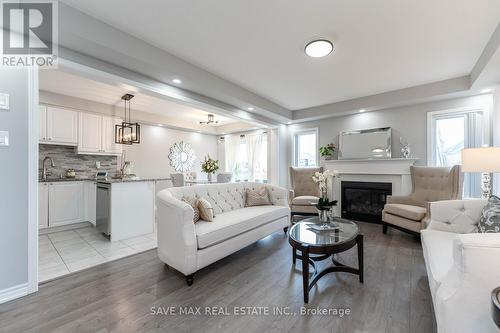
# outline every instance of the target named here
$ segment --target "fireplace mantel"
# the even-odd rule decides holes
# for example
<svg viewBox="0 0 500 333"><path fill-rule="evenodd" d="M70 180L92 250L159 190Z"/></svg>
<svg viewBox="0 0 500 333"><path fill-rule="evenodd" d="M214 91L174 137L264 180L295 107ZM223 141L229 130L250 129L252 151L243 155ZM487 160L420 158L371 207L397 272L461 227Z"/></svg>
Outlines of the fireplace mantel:
<svg viewBox="0 0 500 333"><path fill-rule="evenodd" d="M325 169L336 170L341 174L366 174L379 175L384 174L391 175L389 174L398 175L410 175L410 166L415 164L415 162L419 159L415 158L402 159L404 158L395 158L391 159L371 159L349 160L324 160L322 164Z"/></svg>
<svg viewBox="0 0 500 333"><path fill-rule="evenodd" d="M406 159L400 158L395 158L391 159L372 159L350 160L325 160L321 162L324 169L339 171L339 177L334 179L329 189L329 197L339 201L339 208L341 204L341 181L348 181L371 182L386 182L392 184L392 195L406 195L410 193L411 189L411 185L410 166L414 165L418 158L412 158Z"/></svg>

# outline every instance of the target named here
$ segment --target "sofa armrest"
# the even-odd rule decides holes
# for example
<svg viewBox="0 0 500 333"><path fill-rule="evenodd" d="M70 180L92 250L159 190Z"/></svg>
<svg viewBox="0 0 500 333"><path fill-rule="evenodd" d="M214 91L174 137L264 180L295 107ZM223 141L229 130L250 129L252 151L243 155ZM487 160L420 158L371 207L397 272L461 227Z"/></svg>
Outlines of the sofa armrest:
<svg viewBox="0 0 500 333"><path fill-rule="evenodd" d="M482 199L471 199L467 200L450 200L431 202L430 205L430 220L427 228L436 230L459 233L469 233L477 231L477 224L481 216L482 209L486 205L487 201Z"/></svg>
<svg viewBox="0 0 500 333"><path fill-rule="evenodd" d="M390 195L392 196L387 196L386 203L389 204L402 204L415 206L426 207L426 202L414 199L412 196L396 196Z"/></svg>
<svg viewBox="0 0 500 333"><path fill-rule="evenodd" d="M490 316L491 296L491 291L500 285L500 238L500 234L488 233L489 234L473 233L457 235L453 244L453 266L445 276L436 292L434 301L439 332L495 332L496 329Z"/></svg>
<svg viewBox="0 0 500 333"><path fill-rule="evenodd" d="M186 275L193 273L197 270L197 243L195 226L193 222L194 212L190 205L173 197L171 193L167 189L159 192L157 195L158 221L158 254L160 259L177 270Z"/></svg>
<svg viewBox="0 0 500 333"><path fill-rule="evenodd" d="M268 190L270 199L272 204L275 205L280 206L284 206L288 207L289 205L289 191L286 189L275 185L267 184L266 183L266 187Z"/></svg>

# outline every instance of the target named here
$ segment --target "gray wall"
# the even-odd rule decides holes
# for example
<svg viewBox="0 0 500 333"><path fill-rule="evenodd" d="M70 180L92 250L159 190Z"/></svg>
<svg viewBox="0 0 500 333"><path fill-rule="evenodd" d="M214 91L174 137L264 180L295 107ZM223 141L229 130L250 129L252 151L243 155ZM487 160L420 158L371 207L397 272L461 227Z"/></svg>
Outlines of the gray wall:
<svg viewBox="0 0 500 333"><path fill-rule="evenodd" d="M0 69L0 92L10 94L10 112L0 111L0 130L8 130L10 134L10 147L0 147L0 224L1 228L0 237L0 290L5 289L28 282L28 165L28 74L26 70L16 69Z"/></svg>
<svg viewBox="0 0 500 333"><path fill-rule="evenodd" d="M375 128L382 127L392 127L393 131L393 143L392 145L393 157L400 157L400 147L399 139L400 137L409 142L412 152L412 156L418 158L417 165L427 165L427 112L445 110L461 107L481 104L485 104L488 100L488 96L482 95L419 104L412 106L387 109L378 111L361 113L352 115L332 118L319 121L307 122L288 126L291 133L297 130L311 128L319 128L319 142L320 146L333 142L338 146L338 138L339 132L347 130L354 130ZM288 143L290 153L292 149L290 138Z"/></svg>

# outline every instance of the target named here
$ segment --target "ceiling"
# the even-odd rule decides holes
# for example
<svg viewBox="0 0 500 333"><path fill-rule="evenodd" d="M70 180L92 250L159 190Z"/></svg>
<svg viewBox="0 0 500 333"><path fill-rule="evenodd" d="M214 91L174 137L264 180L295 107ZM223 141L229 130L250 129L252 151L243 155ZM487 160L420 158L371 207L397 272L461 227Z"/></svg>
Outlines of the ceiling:
<svg viewBox="0 0 500 333"><path fill-rule="evenodd" d="M377 0L340 1L336 0L291 1L287 0L262 1L206 0L163 1L147 0L140 1L99 0L62 0L66 3L90 15L219 76L292 110L307 108L453 78L469 74L499 22L500 0ZM328 38L335 43L335 51L327 58L315 59L305 56L303 49L306 43L316 37Z"/></svg>
<svg viewBox="0 0 500 333"><path fill-rule="evenodd" d="M130 93L134 94L131 104L133 109L172 118L178 120L195 124L199 121L206 121L209 113L180 103L154 97L141 93L137 93L134 87L107 84L79 76L67 73L63 71L50 69L52 70L40 70L39 81L40 90L61 94L101 103L108 105L123 106L123 102L120 97L126 93ZM220 121L220 125L232 124L238 122L238 120L217 115L216 114L215 119Z"/></svg>

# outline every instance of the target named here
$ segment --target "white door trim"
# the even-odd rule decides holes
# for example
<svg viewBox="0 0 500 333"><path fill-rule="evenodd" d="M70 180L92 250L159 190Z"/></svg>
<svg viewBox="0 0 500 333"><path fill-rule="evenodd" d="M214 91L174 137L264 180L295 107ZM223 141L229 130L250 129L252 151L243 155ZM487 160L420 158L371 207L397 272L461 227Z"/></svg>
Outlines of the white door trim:
<svg viewBox="0 0 500 333"><path fill-rule="evenodd" d="M38 162L39 156L38 137L39 125L38 120L39 91L38 68L32 66L29 70L28 83L28 96L29 100L28 115L28 133L29 137L28 144L28 211L28 279L27 293L33 293L38 291Z"/></svg>

